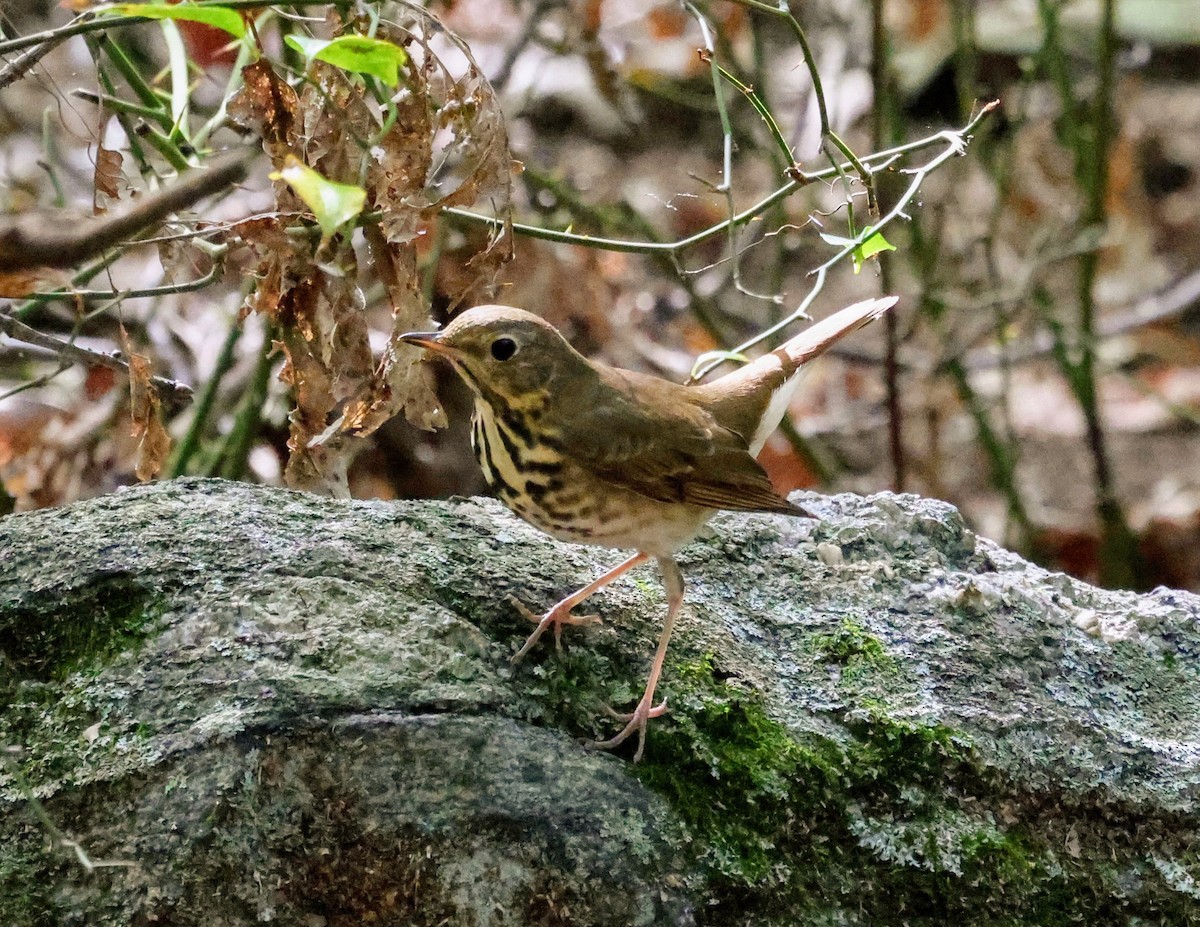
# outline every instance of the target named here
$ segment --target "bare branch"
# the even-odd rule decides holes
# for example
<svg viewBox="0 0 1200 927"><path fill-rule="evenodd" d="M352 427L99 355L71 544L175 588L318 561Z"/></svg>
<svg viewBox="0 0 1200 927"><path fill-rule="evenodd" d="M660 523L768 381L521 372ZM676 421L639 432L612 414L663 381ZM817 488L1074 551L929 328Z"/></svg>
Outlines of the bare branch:
<svg viewBox="0 0 1200 927"><path fill-rule="evenodd" d="M212 158L205 167L187 171L173 185L155 194L142 197L135 206L123 214L110 218L93 220L76 229L48 220L45 215L29 216L0 225L0 272L7 273L38 267L64 268L87 259L119 244L177 211L186 208L244 178L250 160L258 154L256 149L245 148L232 150Z"/></svg>
<svg viewBox="0 0 1200 927"><path fill-rule="evenodd" d="M805 185L838 176L853 165L847 164L818 171L793 173L793 179L743 211L690 236L670 242L645 241L596 237L519 223L512 223L512 232L536 239L624 253L665 254L674 256L689 248L726 233L730 227L745 225ZM982 107L965 126L958 130L942 131L919 140L874 153L860 160L873 175L889 168L903 155L938 145L945 145L950 139L959 139L964 146L975 129L999 104L992 102ZM503 225L505 219L480 214L462 208L445 208L442 213L464 220L496 227ZM363 213L362 222L378 221L378 213Z"/></svg>

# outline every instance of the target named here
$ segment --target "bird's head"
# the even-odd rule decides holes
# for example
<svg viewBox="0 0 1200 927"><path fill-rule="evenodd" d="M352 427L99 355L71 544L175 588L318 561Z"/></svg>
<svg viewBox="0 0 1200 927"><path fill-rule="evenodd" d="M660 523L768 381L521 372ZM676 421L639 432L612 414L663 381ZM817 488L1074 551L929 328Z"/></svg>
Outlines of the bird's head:
<svg viewBox="0 0 1200 927"><path fill-rule="evenodd" d="M531 313L511 307L493 305L476 307L465 311L439 332L413 332L400 336L400 340L419 346L448 359L474 392L486 398L498 396L517 408L569 382L572 374L587 370L587 363L549 323Z"/></svg>

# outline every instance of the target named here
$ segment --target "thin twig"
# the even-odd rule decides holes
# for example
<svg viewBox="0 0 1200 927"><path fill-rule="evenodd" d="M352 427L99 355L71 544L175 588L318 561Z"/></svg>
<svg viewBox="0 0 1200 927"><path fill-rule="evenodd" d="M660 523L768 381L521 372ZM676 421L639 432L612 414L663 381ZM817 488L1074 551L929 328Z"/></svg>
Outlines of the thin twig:
<svg viewBox="0 0 1200 927"><path fill-rule="evenodd" d="M521 33L506 51L504 58L491 80L491 84L498 90L503 88L508 82L517 61L526 48L535 40L539 28L546 14L552 10L565 5L564 0L538 0L531 9Z"/></svg>
<svg viewBox="0 0 1200 927"><path fill-rule="evenodd" d="M102 366L129 375L129 363L119 352L107 353L95 351L44 334L9 315L0 312L0 332L15 340L51 350L66 360L87 366ZM164 404L172 408L182 407L191 401L192 391L188 385L154 375L150 381L163 395Z"/></svg>
<svg viewBox="0 0 1200 927"><path fill-rule="evenodd" d="M99 94L87 89L79 88L71 91L71 95L111 112L120 112L155 121L168 130L172 127L172 121L169 113L159 108L154 108L131 102L106 94Z"/></svg>
<svg viewBox="0 0 1200 927"><path fill-rule="evenodd" d="M1121 335L1164 320L1175 318L1200 303L1200 269L1177 281L1168 288L1145 297L1127 308L1112 311L1097 322L1095 338L1100 340ZM993 347L977 348L967 353L963 363L969 370L984 370L1006 365L1023 364L1052 355L1054 351L1054 338L1051 333L1043 331L1020 343L1007 346L999 350Z"/></svg>
<svg viewBox="0 0 1200 927"><path fill-rule="evenodd" d="M865 230L828 260L809 273L815 280L811 289L794 312L742 344L732 349L732 354L743 354L755 348L798 320L806 318L808 308L823 289L828 271L862 244L862 240L882 229L896 218L904 215L904 209L916 195L927 176L949 158L963 155L967 141L967 130L958 133L947 131L938 134L946 145L946 149L921 167L904 171L912 178L907 189L897 201L896 205L869 230ZM728 360L728 355L699 362L688 382L699 381ZM973 126L998 104L994 102L984 106L981 111L968 125Z"/></svg>
<svg viewBox="0 0 1200 927"><path fill-rule="evenodd" d="M166 468L167 479L184 475L193 456L200 445L200 438L213 408L221 381L233 366L235 359L235 349L242 332L242 325L235 315L214 365L214 369L205 381L186 433L177 446Z"/></svg>
<svg viewBox="0 0 1200 927"><path fill-rule="evenodd" d="M777 148L783 155L785 163L791 165L794 161L793 154L774 117L766 103L752 87L746 84L727 69L718 65L718 71L724 79L742 93L764 122Z"/></svg>
<svg viewBox="0 0 1200 927"><path fill-rule="evenodd" d="M50 838L52 846L70 850L83 868L89 872L99 868L126 867L135 867L135 862L120 860L92 860L81 843L65 834L51 818L42 803L35 794L31 784L12 755L14 748L7 747L0 750L0 756L15 781L20 792L25 796L27 806L38 820Z"/></svg>
<svg viewBox="0 0 1200 927"><path fill-rule="evenodd" d="M64 289L49 291L42 291L26 294L22 298L32 300L45 301L56 299L67 299L85 301L97 301L142 298L154 298L202 290L218 280L224 272L222 259L223 248L214 255L214 263L208 272L194 280L143 288L116 290L94 290Z"/></svg>
<svg viewBox="0 0 1200 927"><path fill-rule="evenodd" d="M901 395L898 355L899 347L899 319L896 312L888 312L884 319L885 345L885 362L884 377L888 418L888 436L889 454L892 470L892 487L895 492L904 492L906 484L906 459L903 429L903 406ZM878 149L894 133L894 115L892 85L890 78L890 50L884 16L884 0L872 0L872 52L871 75L873 91L872 122L872 145ZM885 252L878 256L880 292L887 294L894 290L892 261Z"/></svg>
<svg viewBox="0 0 1200 927"><path fill-rule="evenodd" d="M145 17L106 17L103 22L94 13L86 12L70 22L61 26L28 35L0 41L0 55L5 55L31 48L45 46L52 48L69 37L113 26L145 22Z"/></svg>
<svg viewBox="0 0 1200 927"><path fill-rule="evenodd" d="M56 47L63 39L48 41L43 44L34 46L9 64L0 71L0 89L1 89L26 75L42 58Z"/></svg>
<svg viewBox="0 0 1200 927"><path fill-rule="evenodd" d="M224 441L218 459L220 469L217 475L230 480L241 479L247 468L250 455L262 424L264 409L269 398L270 376L276 357L274 342L277 333L274 325L268 325L264 331L262 346L248 386L243 396L232 427Z"/></svg>
<svg viewBox="0 0 1200 927"><path fill-rule="evenodd" d="M731 216L735 214L735 205L733 189L733 132L726 102L720 67L717 62L714 42L707 21L701 12L690 2L684 6L693 16L699 25L704 43L703 57L710 65L710 76L722 131L722 163L721 182L713 189L724 196L726 203L726 211ZM738 225L729 224L727 229L728 235L728 249L732 270L732 280L737 291L752 298L765 300L777 304L781 302L780 296L766 296L752 292L742 283L737 236Z"/></svg>
<svg viewBox="0 0 1200 927"><path fill-rule="evenodd" d="M859 176L867 192L870 213L874 218L878 209L872 174L833 128L830 122L823 86L815 58L803 27L791 12L786 1L773 6L760 0L732 0L736 3L783 20L791 29L798 42L808 71L813 82L813 92L817 104L822 145L832 165L837 168L836 160L826 146L828 142L846 158L852 168Z"/></svg>
<svg viewBox="0 0 1200 927"><path fill-rule="evenodd" d="M541 240L625 253L665 253L674 255L727 232L730 225L741 226L751 221L801 188L816 181L833 178L852 165L847 164L814 172L802 172L799 180L793 179L745 210L693 235L671 242L642 241L588 236L520 223L511 223L513 232ZM998 104L994 102L986 105L961 129L943 131L919 140L874 153L861 159L863 164L871 174L889 168L900 156L955 139L962 145L983 119L987 117ZM458 208L446 208L443 214L468 221L498 227L506 224L503 218L485 215ZM363 214L362 221L380 221L381 215L377 212Z"/></svg>
<svg viewBox="0 0 1200 927"><path fill-rule="evenodd" d="M1066 352L1056 352L1083 413L1095 479L1096 512L1101 528L1101 542L1098 556L1099 580L1106 585L1127 588L1143 585L1146 574L1137 545L1118 497L1097 388L1095 340L1096 283L1099 272L1099 249L1087 251L1080 258L1078 284L1080 306L1077 359L1064 363ZM1109 173L1115 122L1114 93L1118 44L1115 22L1116 0L1103 0L1097 66L1099 81L1095 96L1090 131L1076 148L1077 170L1087 201L1082 220L1091 228L1103 228L1108 220ZM1073 98L1064 98L1064 106L1070 107Z"/></svg>

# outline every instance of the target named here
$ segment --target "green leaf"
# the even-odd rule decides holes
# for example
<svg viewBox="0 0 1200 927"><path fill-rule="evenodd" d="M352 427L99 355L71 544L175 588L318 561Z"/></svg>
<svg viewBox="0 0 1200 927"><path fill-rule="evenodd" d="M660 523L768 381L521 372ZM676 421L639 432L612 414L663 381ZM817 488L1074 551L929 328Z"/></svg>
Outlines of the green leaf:
<svg viewBox="0 0 1200 927"><path fill-rule="evenodd" d="M294 155L289 155L282 170L270 174L272 179L283 179L313 213L326 239L330 238L340 227L356 218L364 209L367 191L358 186L330 181L311 168L305 165Z"/></svg>
<svg viewBox="0 0 1200 927"><path fill-rule="evenodd" d="M870 258L885 251L896 251L897 247L893 245L879 232L872 232L854 252L855 273L859 272L863 263Z"/></svg>
<svg viewBox="0 0 1200 927"><path fill-rule="evenodd" d="M866 260L884 251L896 251L897 247L893 245L879 232L872 232L869 226L864 229L862 234L867 236L855 246L851 254L855 274L859 273ZM825 233L819 233L822 239L837 248L845 248L855 244L856 239L841 237Z"/></svg>
<svg viewBox="0 0 1200 927"><path fill-rule="evenodd" d="M245 24L240 13L230 8L217 6L197 6L190 3L168 4L145 3L124 3L105 8L99 12L161 20L180 20L200 23L218 28L237 38L242 38L246 31Z"/></svg>
<svg viewBox="0 0 1200 927"><path fill-rule="evenodd" d="M362 36L346 35L330 40L317 39L292 34L287 36L285 41L308 60L320 60L346 71L374 76L393 88L400 83L399 69L408 59L403 49L390 42Z"/></svg>

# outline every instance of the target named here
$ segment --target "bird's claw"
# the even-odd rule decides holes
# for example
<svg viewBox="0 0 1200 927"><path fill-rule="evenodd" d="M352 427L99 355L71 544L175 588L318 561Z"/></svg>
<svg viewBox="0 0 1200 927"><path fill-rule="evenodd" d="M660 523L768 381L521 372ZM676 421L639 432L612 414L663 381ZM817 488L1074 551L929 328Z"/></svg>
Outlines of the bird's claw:
<svg viewBox="0 0 1200 927"><path fill-rule="evenodd" d="M520 649L512 658L511 662L515 664L521 660L537 642L546 629L552 624L554 628L556 650L561 651L561 634L563 625L586 626L599 624L603 621L598 614L576 615L571 613L570 608L563 609L556 605L543 615L537 615L514 596L508 594L507 601L516 608L518 612L537 626Z"/></svg>
<svg viewBox="0 0 1200 927"><path fill-rule="evenodd" d="M572 614L569 609L558 615L557 605L544 615L537 615L514 596L510 594L506 597L508 602L512 605L526 618L536 624L540 624L544 620L548 620L558 625L576 625L580 626L593 625L602 623L601 617L595 614L583 615Z"/></svg>
<svg viewBox="0 0 1200 927"><path fill-rule="evenodd" d="M627 722L625 727L613 737L607 740L590 742L588 746L594 749L612 750L637 732L638 736L638 746L634 756L634 762L640 762L644 752L646 728L650 719L659 717L667 711L667 698L656 706L652 706L644 696L632 713L619 713L607 705L603 706L606 713L614 719Z"/></svg>

